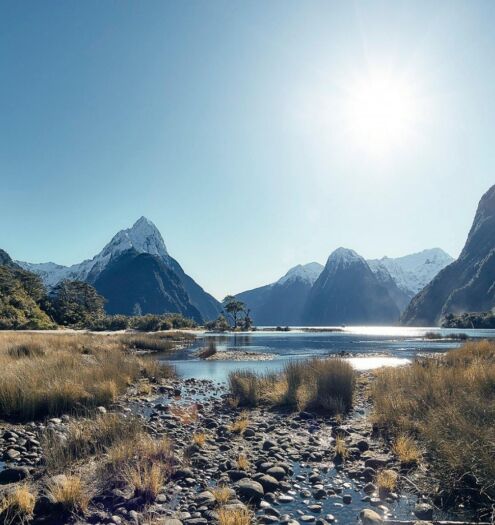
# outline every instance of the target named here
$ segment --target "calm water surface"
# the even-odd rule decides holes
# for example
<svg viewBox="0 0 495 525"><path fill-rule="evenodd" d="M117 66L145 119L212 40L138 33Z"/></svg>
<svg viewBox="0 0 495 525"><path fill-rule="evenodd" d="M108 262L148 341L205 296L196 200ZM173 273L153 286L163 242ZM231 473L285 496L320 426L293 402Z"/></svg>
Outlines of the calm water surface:
<svg viewBox="0 0 495 525"><path fill-rule="evenodd" d="M421 353L444 352L463 344L454 340L432 340L423 338L428 331L444 335L464 333L473 338L495 338L495 330L464 330L429 328L377 327L349 327L340 332L318 331L306 332L296 329L286 332L264 331L229 334L206 334L198 338L191 347L162 358L175 366L179 374L185 378L192 377L217 381L225 381L230 371L241 369L248 369L259 372L272 372L280 370L287 360L319 356L334 355L344 352L349 356L352 365L358 369L368 369L386 365L395 366L406 363ZM206 347L211 341L215 343L218 351L245 351L272 354L273 361L206 361L197 359L194 354L200 348Z"/></svg>

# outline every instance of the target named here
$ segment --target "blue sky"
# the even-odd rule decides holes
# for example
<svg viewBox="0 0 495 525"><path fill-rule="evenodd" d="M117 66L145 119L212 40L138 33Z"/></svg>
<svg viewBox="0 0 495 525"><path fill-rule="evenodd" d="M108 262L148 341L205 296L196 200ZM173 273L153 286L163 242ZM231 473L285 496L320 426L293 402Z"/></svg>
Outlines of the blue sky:
<svg viewBox="0 0 495 525"><path fill-rule="evenodd" d="M245 1L1 1L0 6L0 150L1 216L0 246L17 259L72 264L97 253L115 232L145 215L160 228L169 251L199 283L218 297L273 281L293 265L314 260L324 262L331 251L341 245L355 249L365 257L398 256L438 245L457 257L468 231L480 196L495 182L495 31L495 3L490 1ZM393 124L382 138L383 113L372 114L362 135L363 115L356 115L355 98L369 100L368 79L385 75L390 81L381 100ZM382 140L378 149L372 146L377 135ZM390 109L390 92L397 105Z"/></svg>

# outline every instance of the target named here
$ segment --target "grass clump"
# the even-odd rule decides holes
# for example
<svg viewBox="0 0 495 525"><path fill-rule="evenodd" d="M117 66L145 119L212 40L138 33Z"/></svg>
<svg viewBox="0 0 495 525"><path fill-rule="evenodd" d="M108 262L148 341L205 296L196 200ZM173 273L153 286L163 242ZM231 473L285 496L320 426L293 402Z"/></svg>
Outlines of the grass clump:
<svg viewBox="0 0 495 525"><path fill-rule="evenodd" d="M207 436L204 432L200 432L198 433L194 433L192 438L192 442L196 445L202 448L206 443Z"/></svg>
<svg viewBox="0 0 495 525"><path fill-rule="evenodd" d="M246 455L244 454L239 454L239 455L236 461L237 468L240 470L245 471L249 470L250 466L250 462Z"/></svg>
<svg viewBox="0 0 495 525"><path fill-rule="evenodd" d="M398 473L393 470L387 469L383 469L378 472L375 478L375 482L377 486L380 493L388 493L392 492L396 489L398 480Z"/></svg>
<svg viewBox="0 0 495 525"><path fill-rule="evenodd" d="M217 349L216 344L214 340L210 340L208 346L204 348L199 351L198 356L201 359L206 359L210 357L211 357L217 353Z"/></svg>
<svg viewBox="0 0 495 525"><path fill-rule="evenodd" d="M47 487L47 495L52 502L61 506L66 513L84 514L87 510L91 498L87 487L81 477L74 475L61 475L55 477Z"/></svg>
<svg viewBox="0 0 495 525"><path fill-rule="evenodd" d="M400 434L395 440L392 447L392 451L402 465L411 465L416 464L420 461L421 457L421 451L412 437L406 434Z"/></svg>
<svg viewBox="0 0 495 525"><path fill-rule="evenodd" d="M0 522L6 525L21 524L25 524L32 518L36 500L36 496L32 489L26 484L19 484L10 492L4 495L0 500Z"/></svg>
<svg viewBox="0 0 495 525"><path fill-rule="evenodd" d="M117 443L134 441L141 431L142 425L137 418L111 413L95 415L81 420L74 420L69 424L66 439L61 440L55 432L47 432L43 442L43 448L45 452L45 461L49 470L55 472L60 471L79 460L104 452Z"/></svg>
<svg viewBox="0 0 495 525"><path fill-rule="evenodd" d="M248 371L237 371L230 374L229 379L230 392L232 399L238 400L239 406L247 406L252 407L263 403L274 406L283 406L301 409L311 409L324 412L333 415L346 413L352 406L353 396L355 385L355 373L350 364L344 360L336 358L326 359L314 359L289 362L280 374L259 375Z"/></svg>
<svg viewBox="0 0 495 525"><path fill-rule="evenodd" d="M346 444L345 439L342 435L337 435L335 439L334 450L335 456L338 458L343 460L347 458L349 454L349 452Z"/></svg>
<svg viewBox="0 0 495 525"><path fill-rule="evenodd" d="M230 423L228 427L231 432L237 434L243 434L243 433L249 425L249 418L246 412L243 411L238 419L237 419L231 423Z"/></svg>
<svg viewBox="0 0 495 525"><path fill-rule="evenodd" d="M167 478L167 472L164 465L157 463L150 464L148 463L134 463L127 468L124 472L124 478L134 489L135 496L141 497L147 503L153 502L158 495Z"/></svg>
<svg viewBox="0 0 495 525"><path fill-rule="evenodd" d="M409 439L400 436L405 434L415 438L423 445L434 465L434 470L445 493L469 499L476 505L484 505L495 499L495 396L495 343L487 341L467 342L463 347L438 358L421 359L406 367L381 369L378 373L371 389L374 405L374 422L393 436L397 436L394 448L399 459L412 459L417 453Z"/></svg>
<svg viewBox="0 0 495 525"><path fill-rule="evenodd" d="M251 512L247 509L243 507L237 506L228 506L222 507L218 510L218 525L251 525L252 521L252 516Z"/></svg>
<svg viewBox="0 0 495 525"><path fill-rule="evenodd" d="M213 487L208 489L213 495L217 504L222 505L226 504L235 495L235 491L224 485L219 485L221 486Z"/></svg>

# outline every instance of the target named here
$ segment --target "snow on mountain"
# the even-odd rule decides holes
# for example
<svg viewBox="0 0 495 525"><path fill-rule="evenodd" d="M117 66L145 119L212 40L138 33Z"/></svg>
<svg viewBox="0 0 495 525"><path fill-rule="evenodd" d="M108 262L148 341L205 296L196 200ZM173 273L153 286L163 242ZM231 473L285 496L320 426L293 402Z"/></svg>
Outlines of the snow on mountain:
<svg viewBox="0 0 495 525"><path fill-rule="evenodd" d="M292 268L281 278L274 284L283 284L297 280L299 280L312 285L316 280L318 278L324 267L320 263L314 262L303 265L300 264Z"/></svg>
<svg viewBox="0 0 495 525"><path fill-rule="evenodd" d="M156 226L148 218L142 217L130 228L122 230L115 235L99 254L92 258L68 267L56 264L52 262L44 263L31 263L20 261L15 261L23 268L38 274L48 288L52 288L59 282L64 279L91 281L104 269L112 258L132 248L139 253L147 253L167 258L168 254L164 241Z"/></svg>
<svg viewBox="0 0 495 525"><path fill-rule="evenodd" d="M408 293L412 296L422 290L426 285L430 283L437 274L454 260L449 254L439 248L433 248L424 250L420 252L396 258L385 257L367 261L371 269L376 273L385 269L390 275L400 289Z"/></svg>
<svg viewBox="0 0 495 525"><path fill-rule="evenodd" d="M339 247L331 253L327 260L326 267L335 266L339 266L345 267L357 262L365 262L365 260L358 254L353 250L341 247Z"/></svg>

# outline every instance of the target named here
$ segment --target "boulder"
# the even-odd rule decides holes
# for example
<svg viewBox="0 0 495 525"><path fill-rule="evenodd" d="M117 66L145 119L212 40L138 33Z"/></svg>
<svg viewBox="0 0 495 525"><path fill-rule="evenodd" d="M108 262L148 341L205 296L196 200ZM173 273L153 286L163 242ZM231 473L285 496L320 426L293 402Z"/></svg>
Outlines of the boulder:
<svg viewBox="0 0 495 525"><path fill-rule="evenodd" d="M383 520L380 515L376 512L370 509L363 509L360 513L360 519L363 525L382 525L383 521Z"/></svg>

